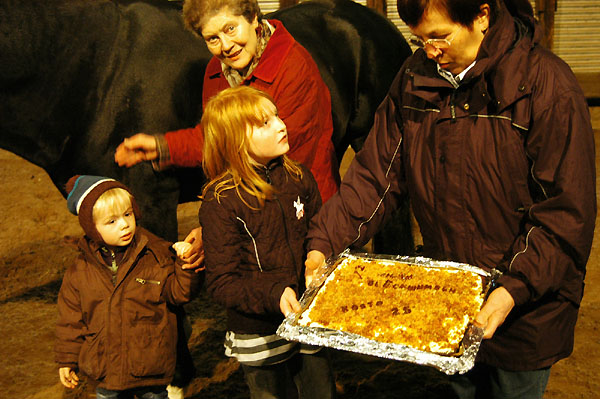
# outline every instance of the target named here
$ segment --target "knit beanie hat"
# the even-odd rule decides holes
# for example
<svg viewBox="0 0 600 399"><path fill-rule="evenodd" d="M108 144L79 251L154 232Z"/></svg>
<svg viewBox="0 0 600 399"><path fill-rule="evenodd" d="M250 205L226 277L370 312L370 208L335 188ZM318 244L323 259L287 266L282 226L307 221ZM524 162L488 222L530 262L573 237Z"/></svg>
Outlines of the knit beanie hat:
<svg viewBox="0 0 600 399"><path fill-rule="evenodd" d="M97 242L104 242L96 228L93 219L93 207L99 197L105 192L114 188L122 188L131 194L131 191L121 183L111 178L99 176L85 175L76 175L69 179L65 187L68 193L67 202L67 207L71 213L79 216L79 222L85 233L88 237ZM140 212L132 193L131 204L137 220L140 216Z"/></svg>

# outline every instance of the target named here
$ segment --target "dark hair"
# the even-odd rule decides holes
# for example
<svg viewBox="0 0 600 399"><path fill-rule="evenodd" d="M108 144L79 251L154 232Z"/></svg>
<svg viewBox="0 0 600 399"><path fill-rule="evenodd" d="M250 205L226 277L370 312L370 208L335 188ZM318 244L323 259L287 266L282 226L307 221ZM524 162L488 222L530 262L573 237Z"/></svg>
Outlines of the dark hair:
<svg viewBox="0 0 600 399"><path fill-rule="evenodd" d="M200 35L203 23L209 18L213 16L226 7L234 15L242 15L250 24L256 16L259 22L262 20L262 14L257 0L185 0L183 7L183 16L185 27Z"/></svg>
<svg viewBox="0 0 600 399"><path fill-rule="evenodd" d="M452 21L467 27L470 26L479 14L481 5L486 4L490 5L490 24L493 24L498 7L497 0L397 0L397 6L400 17L408 26L414 27L419 24L426 9L431 8L435 9L440 12L447 14Z"/></svg>

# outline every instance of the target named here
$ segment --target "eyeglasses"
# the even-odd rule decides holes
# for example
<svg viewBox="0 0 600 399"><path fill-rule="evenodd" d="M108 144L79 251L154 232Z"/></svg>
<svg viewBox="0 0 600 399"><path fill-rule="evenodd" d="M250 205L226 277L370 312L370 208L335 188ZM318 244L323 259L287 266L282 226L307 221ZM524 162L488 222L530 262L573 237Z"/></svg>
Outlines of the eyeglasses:
<svg viewBox="0 0 600 399"><path fill-rule="evenodd" d="M420 48L427 50L427 46L429 46L433 49L445 50L449 48L456 35L462 28L462 26L452 34L451 38L439 39L429 39L424 41L417 37L418 36L413 35L409 38L409 42L413 45Z"/></svg>

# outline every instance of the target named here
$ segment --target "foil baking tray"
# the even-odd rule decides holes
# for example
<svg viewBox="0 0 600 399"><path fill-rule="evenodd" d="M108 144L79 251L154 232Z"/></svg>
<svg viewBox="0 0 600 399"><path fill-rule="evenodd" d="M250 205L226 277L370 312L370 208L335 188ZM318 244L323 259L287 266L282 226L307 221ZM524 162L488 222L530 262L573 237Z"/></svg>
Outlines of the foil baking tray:
<svg viewBox="0 0 600 399"><path fill-rule="evenodd" d="M432 268L450 268L470 271L482 277L483 297L487 294L500 273L495 270L489 272L482 269L468 264L446 261L439 261L423 257L414 257L391 255L382 255L363 253L355 253L347 250L338 256L330 258L319 270L316 278L300 299L301 311L297 313L292 312L286 317L277 330L277 334L286 339L307 344L322 346L390 359L433 367L449 375L458 373L463 374L472 368L483 337L483 329L472 324L468 325L457 354L444 355L421 350L401 344L377 341L357 334L322 327L304 326L299 324L300 317L308 308L329 276L344 259L380 260L405 263Z"/></svg>

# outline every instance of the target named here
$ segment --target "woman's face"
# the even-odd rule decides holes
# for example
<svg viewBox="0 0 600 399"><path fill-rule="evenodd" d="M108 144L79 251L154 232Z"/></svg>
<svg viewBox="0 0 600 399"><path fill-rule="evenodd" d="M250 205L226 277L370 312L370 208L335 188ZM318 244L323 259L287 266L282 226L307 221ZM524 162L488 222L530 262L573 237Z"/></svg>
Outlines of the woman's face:
<svg viewBox="0 0 600 399"><path fill-rule="evenodd" d="M474 20L471 26L465 27L457 23L452 21L448 15L433 8L426 9L419 24L415 27L410 27L411 32L423 41L431 39L445 39L451 42L450 46L442 49L431 46L426 46L425 50L428 57L438 63L441 68L447 70L456 75L464 70L475 61L477 55L485 34L489 26L489 6L486 4L482 6L480 15Z"/></svg>
<svg viewBox="0 0 600 399"><path fill-rule="evenodd" d="M216 14L209 18L202 26L201 34L205 41L210 52L222 62L233 69L242 70L249 66L257 52L257 34L256 30L258 26L257 17L250 23L241 15L233 15L228 8L223 8Z"/></svg>

